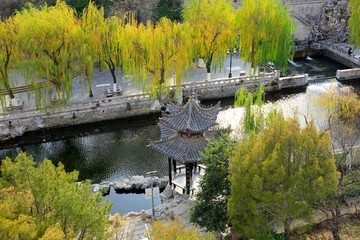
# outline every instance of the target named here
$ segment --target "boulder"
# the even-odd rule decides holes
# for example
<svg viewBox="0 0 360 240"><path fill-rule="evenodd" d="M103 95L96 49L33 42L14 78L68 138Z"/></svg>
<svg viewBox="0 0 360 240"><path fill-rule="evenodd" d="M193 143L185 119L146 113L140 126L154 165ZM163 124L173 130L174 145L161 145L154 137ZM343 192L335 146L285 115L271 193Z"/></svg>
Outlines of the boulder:
<svg viewBox="0 0 360 240"><path fill-rule="evenodd" d="M113 188L116 190L124 190L127 185L126 183L122 182L116 182L113 184Z"/></svg>
<svg viewBox="0 0 360 240"><path fill-rule="evenodd" d="M169 185L167 186L166 186L164 190L160 195L162 201L168 201L169 199L174 197L174 194L171 186Z"/></svg>
<svg viewBox="0 0 360 240"><path fill-rule="evenodd" d="M132 188L139 189L141 189L144 182L144 177L142 176L132 176L130 179L130 181Z"/></svg>

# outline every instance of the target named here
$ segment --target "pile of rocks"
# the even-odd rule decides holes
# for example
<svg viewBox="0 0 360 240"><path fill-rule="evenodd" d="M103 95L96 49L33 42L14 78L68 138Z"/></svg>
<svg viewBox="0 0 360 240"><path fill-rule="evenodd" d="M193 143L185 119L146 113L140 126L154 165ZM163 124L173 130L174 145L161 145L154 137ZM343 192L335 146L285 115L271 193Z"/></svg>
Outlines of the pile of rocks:
<svg viewBox="0 0 360 240"><path fill-rule="evenodd" d="M20 136L21 136L27 131L37 130L43 128L44 126L44 120L40 117L36 117L28 118L24 117L24 118L17 119L9 121L1 121L0 124L0 141L9 138L14 138Z"/></svg>
<svg viewBox="0 0 360 240"><path fill-rule="evenodd" d="M168 183L168 177L166 176L159 178L160 177L156 177L150 178L152 177L136 176L132 176L132 177L125 179L120 182L103 182L99 184L93 184L92 187L94 192L101 192L104 194L108 194L110 190L110 186L111 187L118 193L128 193L135 192L144 191L144 189L151 187L151 185L154 187L158 186L161 189L165 189Z"/></svg>
<svg viewBox="0 0 360 240"><path fill-rule="evenodd" d="M344 42L348 41L349 34L347 24L348 26L348 20L350 16L348 9L348 2L344 0L339 1L337 0L327 0L323 6L320 16L313 17L311 20L314 22L312 31L313 35L317 35L313 39L320 41L325 40L329 42ZM306 17L310 18L309 16Z"/></svg>

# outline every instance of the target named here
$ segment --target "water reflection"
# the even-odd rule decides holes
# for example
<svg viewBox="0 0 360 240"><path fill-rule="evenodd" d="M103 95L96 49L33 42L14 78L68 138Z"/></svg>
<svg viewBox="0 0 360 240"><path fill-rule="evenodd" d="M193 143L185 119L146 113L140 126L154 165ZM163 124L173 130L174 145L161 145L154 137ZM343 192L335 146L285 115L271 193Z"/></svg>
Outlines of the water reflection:
<svg viewBox="0 0 360 240"><path fill-rule="evenodd" d="M78 170L80 173L79 179L90 179L94 182L100 182L106 180L115 181L135 175L142 175L146 172L156 170L161 176L167 173L166 165L167 161L166 157L147 147L146 147L150 140L158 139L159 135L158 127L154 124L127 128L119 127L117 121L108 123L107 127L113 128L113 131L109 132L92 131L85 136L65 139L61 140L45 142L38 144L26 145L20 148L7 149L0 151L1 160L7 156L14 158L20 150L24 151L33 156L36 161L41 161L45 158L51 159L56 164L61 161L65 166L66 171Z"/></svg>
<svg viewBox="0 0 360 240"><path fill-rule="evenodd" d="M109 200L113 205L111 209L111 214L116 214L114 213L118 212L122 215L129 212L129 208L131 212L132 211L139 212L143 210L151 209L152 206L151 199L146 199L144 194L129 193L127 194L116 194L115 190L111 189L109 195L104 197L104 200ZM154 198L154 204L155 206L159 204L160 204L160 198Z"/></svg>

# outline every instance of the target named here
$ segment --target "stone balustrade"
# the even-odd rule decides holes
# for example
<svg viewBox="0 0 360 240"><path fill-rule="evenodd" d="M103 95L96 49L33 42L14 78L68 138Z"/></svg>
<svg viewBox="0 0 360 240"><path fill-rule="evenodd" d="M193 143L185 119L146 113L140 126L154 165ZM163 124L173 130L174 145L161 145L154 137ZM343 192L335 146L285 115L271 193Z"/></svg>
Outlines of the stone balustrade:
<svg viewBox="0 0 360 240"><path fill-rule="evenodd" d="M352 68L354 69L337 70L336 75L336 79L342 81L347 80L360 79L360 68Z"/></svg>
<svg viewBox="0 0 360 240"><path fill-rule="evenodd" d="M10 111L0 114L0 141L23 135L26 131L34 131L42 129L75 125L128 117L139 116L159 112L160 108L154 109L153 107L154 101L149 94L145 93L144 94L124 95L105 98L100 101L74 103L68 106L63 106L58 109L49 109L45 112L34 108L30 109L24 109L14 112ZM276 72L247 76L242 76L231 78L223 78L206 81L202 81L191 83L186 83L182 85L182 96L196 95L200 100L215 99L219 99L234 96L237 90L242 87L248 88L250 90L254 90L264 84L266 91L276 91L285 88L304 86L307 85L307 75L302 75L283 78L279 79ZM177 86L173 86L169 89L174 96ZM12 128L8 127L10 120L12 123Z"/></svg>

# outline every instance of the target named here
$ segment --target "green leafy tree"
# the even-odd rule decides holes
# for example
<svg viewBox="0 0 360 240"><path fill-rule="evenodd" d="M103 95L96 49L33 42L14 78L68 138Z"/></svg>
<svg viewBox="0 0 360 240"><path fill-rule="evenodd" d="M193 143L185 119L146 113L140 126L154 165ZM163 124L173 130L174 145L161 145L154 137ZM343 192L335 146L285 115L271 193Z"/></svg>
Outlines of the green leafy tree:
<svg viewBox="0 0 360 240"><path fill-rule="evenodd" d="M331 142L328 133L324 132L319 133L311 121L303 130L296 119L285 120L282 115L278 115L268 126L257 135L253 134L236 148L230 163L230 170L231 192L228 204L229 216L236 231L242 236L257 239L265 239L269 238L272 227L280 224L284 225L284 239L289 239L291 223L296 219L307 219L311 214L314 206L336 193L338 178L334 159L331 150Z"/></svg>
<svg viewBox="0 0 360 240"><path fill-rule="evenodd" d="M336 156L336 167L340 174L338 181L338 190L336 195L322 207L329 213L332 220L329 227L335 240L340 240L340 224L342 215L340 207L346 198L359 196L360 172L360 163L358 146L360 138L360 121L360 100L358 95L353 90L345 89L347 90L334 91L336 90L330 91L316 99L316 103L321 105L325 109L326 115L326 120L322 127L329 130L332 141L332 147L334 156Z"/></svg>
<svg viewBox="0 0 360 240"><path fill-rule="evenodd" d="M33 159L24 153L20 153L14 161L8 158L2 161L1 167L0 190L0 239L40 239L107 239L108 218L109 214L110 206L107 202L102 202L102 195L93 193L89 181L77 183L78 172L74 172L66 173L62 164L56 167L47 159L40 163L36 164Z"/></svg>
<svg viewBox="0 0 360 240"><path fill-rule="evenodd" d="M195 203L190 212L190 220L202 227L204 227L209 231L217 231L222 232L225 228L228 220L227 209L227 203L230 192L230 183L228 176L229 159L236 142L230 138L228 134L224 133L220 135L219 139L215 139L209 143L206 147L201 160L207 167L206 171L200 182L200 186L199 193L197 194Z"/></svg>
<svg viewBox="0 0 360 240"><path fill-rule="evenodd" d="M182 10L182 0L159 0L154 10L153 11L153 22L157 22L159 20L163 17L167 17L169 20L181 22L182 20L181 12Z"/></svg>
<svg viewBox="0 0 360 240"><path fill-rule="evenodd" d="M58 99L66 99L72 94L73 80L73 75L79 72L79 65L77 61L82 44L82 40L80 27L76 18L74 10L61 1L57 1L56 5L48 7L47 4L38 9L29 4L22 11L17 13L14 17L14 21L18 25L19 31L19 43L27 58L26 64L27 76L30 80L34 85L36 81L45 79L53 83ZM38 97L37 102L40 106L40 101L45 99Z"/></svg>
<svg viewBox="0 0 360 240"><path fill-rule="evenodd" d="M225 0L185 0L183 10L183 16L184 22L188 23L191 27L194 40L193 53L195 57L204 59L208 75L207 77L208 81L211 77L211 68L223 67L223 62L226 56L227 49L234 46L236 38L236 34L234 22L235 16L233 12L233 8L229 1Z"/></svg>
<svg viewBox="0 0 360 240"><path fill-rule="evenodd" d="M13 66L16 59L18 59L19 54L19 50L17 46L17 29L15 24L12 18L7 19L0 22L0 86L6 89L11 99L15 98L14 97L11 86L8 72L9 68Z"/></svg>
<svg viewBox="0 0 360 240"><path fill-rule="evenodd" d="M356 0L351 0L349 1L350 13L349 25L350 33L350 40L356 47L360 47L360 31L359 27L360 21L360 2Z"/></svg>
<svg viewBox="0 0 360 240"><path fill-rule="evenodd" d="M243 0L242 5L238 10L236 14L236 21L238 26L240 37L240 45L239 45L241 57L250 63L252 68L254 69L263 62L272 61L285 71L288 63L288 58L291 58L291 53L293 42L293 35L295 27L294 21L292 19L289 15L289 11L286 4L285 6L280 0Z"/></svg>
<svg viewBox="0 0 360 240"><path fill-rule="evenodd" d="M126 24L125 31L122 43L124 47L123 56L123 68L124 72L134 75L135 80L138 85L142 84L151 93L155 93L160 100L162 100L162 94L167 90L173 82L180 86L182 80L183 74L185 74L191 64L191 52L192 42L188 33L190 25L173 22L166 18L163 18L154 25L150 21L145 25Z"/></svg>

